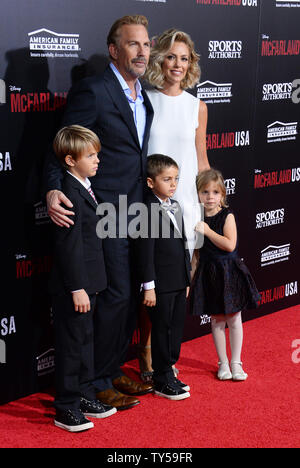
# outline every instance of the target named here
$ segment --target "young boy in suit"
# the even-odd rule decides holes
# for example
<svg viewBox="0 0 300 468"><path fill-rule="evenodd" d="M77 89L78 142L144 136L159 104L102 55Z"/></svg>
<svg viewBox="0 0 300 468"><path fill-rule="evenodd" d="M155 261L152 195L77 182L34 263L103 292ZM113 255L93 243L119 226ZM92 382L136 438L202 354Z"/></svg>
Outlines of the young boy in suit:
<svg viewBox="0 0 300 468"><path fill-rule="evenodd" d="M140 279L143 284L144 294L143 302L147 307L152 324L151 343L154 390L157 395L173 400L181 400L190 396L188 386L176 378L172 367L179 359L183 331L186 311L186 299L190 282L190 260L189 253L186 247L182 214L179 204L171 199L176 190L178 181L178 165L173 159L163 155L153 155L148 157L147 166L147 184L150 189L146 202L148 210L148 228L146 237L144 232L136 241L137 249L137 269Z"/></svg>
<svg viewBox="0 0 300 468"><path fill-rule="evenodd" d="M94 377L94 337L93 324L97 294L106 288L106 275L101 241L96 235L96 225L99 219L96 214L97 202L90 187L91 183L88 178L96 174L99 161L98 156L101 146L98 137L90 130L77 125L73 125L60 130L56 136L53 144L56 155L66 171L63 183L63 191L72 202L75 214L71 227L54 227L54 266L50 282L54 320L56 383L56 396L54 404L56 410L55 425L70 432L77 432L93 428L93 424L86 416L104 418L116 413L116 409L97 401L92 381Z"/></svg>

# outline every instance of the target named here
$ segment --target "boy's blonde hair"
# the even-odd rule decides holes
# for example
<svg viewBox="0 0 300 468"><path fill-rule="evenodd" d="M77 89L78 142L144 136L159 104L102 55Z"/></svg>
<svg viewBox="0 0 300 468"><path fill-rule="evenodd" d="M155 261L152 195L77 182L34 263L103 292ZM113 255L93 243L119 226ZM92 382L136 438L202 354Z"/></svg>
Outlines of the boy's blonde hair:
<svg viewBox="0 0 300 468"><path fill-rule="evenodd" d="M56 155L62 165L66 168L68 167L65 162L65 158L68 154L75 160L80 159L81 155L85 149L87 145L91 144L95 150L95 151L99 152L101 148L101 144L99 139L97 135L91 130L86 128L79 125L70 125L72 126L65 127L58 131L53 143L53 147Z"/></svg>
<svg viewBox="0 0 300 468"><path fill-rule="evenodd" d="M223 176L221 172L213 168L210 168L210 169L203 171L198 174L196 178L196 182L197 192L199 192L203 190L210 182L214 182L218 184L219 185L222 196L221 205L223 207L228 207L228 206L226 198L226 189Z"/></svg>

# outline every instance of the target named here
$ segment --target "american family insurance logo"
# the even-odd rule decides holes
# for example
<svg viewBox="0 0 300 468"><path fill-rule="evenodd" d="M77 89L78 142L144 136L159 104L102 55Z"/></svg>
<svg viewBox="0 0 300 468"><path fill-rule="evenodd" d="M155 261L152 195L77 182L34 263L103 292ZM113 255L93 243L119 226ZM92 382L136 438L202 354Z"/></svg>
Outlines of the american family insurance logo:
<svg viewBox="0 0 300 468"><path fill-rule="evenodd" d="M297 126L298 128L298 122L285 123L278 121L271 123L267 128L267 143L274 143L287 141L292 140L296 140L298 133Z"/></svg>
<svg viewBox="0 0 300 468"><path fill-rule="evenodd" d="M39 356L36 357L37 367L37 372L39 377L54 372L55 366L55 359L54 355L55 351L54 348L50 348Z"/></svg>
<svg viewBox="0 0 300 468"><path fill-rule="evenodd" d="M28 33L29 39L29 48L31 57L47 57L51 58L62 57L66 58L67 57L73 58L74 57L78 58L78 52L82 50L79 45L79 41L80 35L78 34L57 33L45 28L43 28L38 30Z"/></svg>
<svg viewBox="0 0 300 468"><path fill-rule="evenodd" d="M202 100L207 104L230 103L232 96L232 83L216 83L208 80L197 85L197 97Z"/></svg>
<svg viewBox="0 0 300 468"><path fill-rule="evenodd" d="M285 261L288 261L290 256L290 243L278 246L270 245L265 248L261 251L261 267L263 267Z"/></svg>
<svg viewBox="0 0 300 468"><path fill-rule="evenodd" d="M258 0L196 0L196 3L200 5L214 5L219 6L238 7L257 7L258 5Z"/></svg>
<svg viewBox="0 0 300 468"><path fill-rule="evenodd" d="M291 0L287 1L285 0L275 0L276 7L280 8L300 8L300 0Z"/></svg>

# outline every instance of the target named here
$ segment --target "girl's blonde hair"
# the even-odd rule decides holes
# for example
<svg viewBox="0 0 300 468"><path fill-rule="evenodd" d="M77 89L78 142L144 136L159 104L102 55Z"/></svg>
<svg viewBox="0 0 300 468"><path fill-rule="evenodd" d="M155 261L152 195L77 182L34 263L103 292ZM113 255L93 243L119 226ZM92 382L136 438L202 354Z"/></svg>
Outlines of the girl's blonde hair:
<svg viewBox="0 0 300 468"><path fill-rule="evenodd" d="M199 192L203 190L210 182L214 182L218 184L221 192L222 197L221 204L222 207L228 207L226 196L226 189L223 176L221 172L213 168L210 168L210 169L203 171L198 174L196 178L196 182L197 192Z"/></svg>
<svg viewBox="0 0 300 468"><path fill-rule="evenodd" d="M187 45L190 51L190 61L187 73L181 84L181 88L184 89L192 88L200 81L201 71L198 63L200 56L196 53L194 43L189 35L182 31L173 28L166 31L157 37L153 38L154 45L151 51L149 64L144 77L149 81L150 84L159 89L163 88L165 78L162 69L162 65L169 51L175 42L182 42Z"/></svg>

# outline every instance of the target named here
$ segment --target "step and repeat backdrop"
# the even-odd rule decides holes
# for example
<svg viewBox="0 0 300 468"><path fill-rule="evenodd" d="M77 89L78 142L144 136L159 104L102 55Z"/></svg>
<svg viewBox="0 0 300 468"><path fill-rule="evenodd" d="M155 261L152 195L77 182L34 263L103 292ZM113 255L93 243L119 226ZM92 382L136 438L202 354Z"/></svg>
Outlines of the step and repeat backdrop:
<svg viewBox="0 0 300 468"><path fill-rule="evenodd" d="M52 383L54 368L51 308L47 290L47 282L52 263L51 244L51 224L40 192L42 171L45 155L60 122L70 87L77 79L102 71L107 64L106 37L112 23L122 15L139 13L148 16L150 38L171 27L176 27L191 34L201 58L202 77L198 85L190 92L207 103L208 109L207 147L210 164L223 172L230 205L238 219L240 252L253 275L261 293L261 302L257 311L244 311L244 320L253 319L299 303L299 216L297 211L300 183L299 147L300 91L300 0L85 0L29 0L2 0L0 26L0 148L1 279L0 334L0 404L43 389ZM209 316L186 318L185 341L210 332Z"/></svg>

